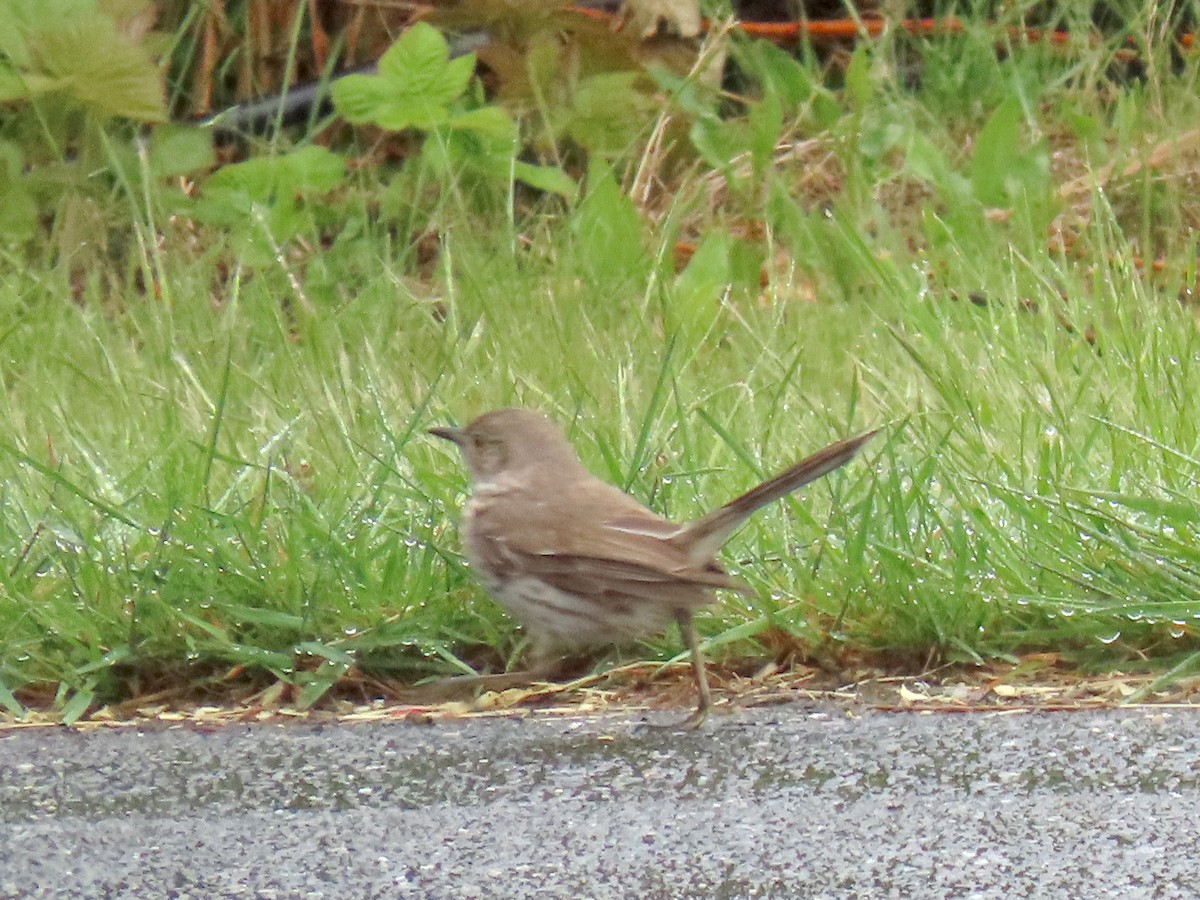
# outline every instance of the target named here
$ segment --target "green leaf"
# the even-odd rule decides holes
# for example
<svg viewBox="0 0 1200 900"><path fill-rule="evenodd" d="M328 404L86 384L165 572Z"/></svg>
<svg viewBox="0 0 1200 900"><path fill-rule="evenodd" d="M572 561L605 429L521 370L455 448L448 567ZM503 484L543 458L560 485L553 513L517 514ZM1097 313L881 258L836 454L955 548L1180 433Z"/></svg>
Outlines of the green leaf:
<svg viewBox="0 0 1200 900"><path fill-rule="evenodd" d="M1097 490L1072 492L1108 503L1119 504L1131 510L1144 513L1170 521L1181 522L1200 522L1200 508L1188 501L1176 501L1158 497Z"/></svg>
<svg viewBox="0 0 1200 900"><path fill-rule="evenodd" d="M1020 98L1014 95L1000 104L979 133L970 167L971 182L979 202L989 206L1006 207L1010 206L1033 207L1046 218L1050 192L1048 155L1043 142L1029 144L1023 131L1024 109Z"/></svg>
<svg viewBox="0 0 1200 900"><path fill-rule="evenodd" d="M463 95L474 73L475 57L471 53L450 61L448 46L443 36L428 23L419 22L407 30L381 57L377 74L348 76L334 83L331 93L335 107L348 121L357 124L371 124L393 131L414 128L427 131L450 122L449 106Z"/></svg>
<svg viewBox="0 0 1200 900"><path fill-rule="evenodd" d="M0 239L14 243L21 242L30 238L37 232L38 209L35 197L30 190L27 179L22 177L23 155L19 147L11 142L0 140Z"/></svg>
<svg viewBox="0 0 1200 900"><path fill-rule="evenodd" d="M449 126L458 130L473 131L509 145L510 150L517 137L517 127L510 115L503 108L496 106L488 106L454 115L448 122Z"/></svg>
<svg viewBox="0 0 1200 900"><path fill-rule="evenodd" d="M914 130L908 134L908 143L905 149L904 170L939 191L945 200L956 205L967 203L976 204L970 186L962 174L954 169L944 151L925 135Z"/></svg>
<svg viewBox="0 0 1200 900"><path fill-rule="evenodd" d="M35 3L0 0L0 57L0 101L24 99L58 90L99 112L144 121L165 121L166 115L161 72L147 49L122 33L113 18L86 0L47 0Z"/></svg>
<svg viewBox="0 0 1200 900"><path fill-rule="evenodd" d="M253 607L237 604L229 604L223 608L228 614L243 622L290 630L300 630L304 625L303 617L295 614L278 610Z"/></svg>
<svg viewBox="0 0 1200 900"><path fill-rule="evenodd" d="M290 176L290 181L285 181L285 187L300 193L329 191L341 184L345 175L346 162L344 158L323 147L317 146L309 146L279 157Z"/></svg>
<svg viewBox="0 0 1200 900"><path fill-rule="evenodd" d="M783 110L777 95L768 92L762 99L751 105L747 119L750 141L749 147L753 169L757 177L761 178L774 162L775 149L783 130Z"/></svg>
<svg viewBox="0 0 1200 900"><path fill-rule="evenodd" d="M870 76L870 54L866 44L860 44L853 53L845 77L846 93L853 107L860 111L869 107L873 101L875 88Z"/></svg>
<svg viewBox="0 0 1200 900"><path fill-rule="evenodd" d="M133 655L132 651L127 643L123 643L110 650L101 657L78 668L77 673L82 675L110 669L115 665L129 660Z"/></svg>
<svg viewBox="0 0 1200 900"><path fill-rule="evenodd" d="M342 678L349 667L354 664L352 659L346 663L331 661L323 662L314 672L297 672L295 680L301 687L296 699L296 707L302 710L309 708L315 703Z"/></svg>
<svg viewBox="0 0 1200 900"><path fill-rule="evenodd" d="M271 205L280 200L290 202L296 195L323 192L337 186L344 179L345 159L323 147L309 146L285 155L252 159L224 167L210 177L203 187L202 200L219 195L235 204L234 212L247 212L252 201Z"/></svg>
<svg viewBox="0 0 1200 900"><path fill-rule="evenodd" d="M643 246L643 221L632 201L621 191L607 165L596 161L589 172L587 193L580 205L572 224L572 229L578 237L585 268L594 279L608 279L618 266L633 274L646 263L646 258Z"/></svg>
<svg viewBox="0 0 1200 900"><path fill-rule="evenodd" d="M0 705L14 715L19 717L24 715L26 711L17 699L14 694L2 680L0 680Z"/></svg>
<svg viewBox="0 0 1200 900"><path fill-rule="evenodd" d="M437 29L425 22L418 22L404 32L398 40L380 58L377 77L394 87L401 96L425 99L429 104L445 106L462 95L474 70L475 58L473 54L467 54L450 62L448 43Z"/></svg>
<svg viewBox="0 0 1200 900"><path fill-rule="evenodd" d="M211 167L213 163L212 135L201 129L189 126L166 124L154 128L148 156L151 173L157 178L164 178L186 174Z"/></svg>
<svg viewBox="0 0 1200 900"><path fill-rule="evenodd" d="M646 73L651 77L658 88L670 95L671 102L680 110L693 118L716 117L718 102L714 92L696 78L683 76L660 66L649 65Z"/></svg>
<svg viewBox="0 0 1200 900"><path fill-rule="evenodd" d="M118 33L112 19L98 15L76 16L36 35L37 55L43 71L30 74L43 74L61 82L65 90L81 102L101 112L147 122L166 121L166 113L161 72L144 48L133 43Z"/></svg>
<svg viewBox="0 0 1200 900"><path fill-rule="evenodd" d="M331 97L337 112L353 124L373 123L380 110L386 110L393 97L392 91L389 83L377 75L351 74L337 80L331 86Z"/></svg>
<svg viewBox="0 0 1200 900"><path fill-rule="evenodd" d="M565 134L583 148L610 157L626 151L639 135L647 129L651 120L659 112L659 100L636 87L641 74L636 71L619 71L594 75L584 79L579 83L572 101L570 114L563 128Z"/></svg>
<svg viewBox="0 0 1200 900"><path fill-rule="evenodd" d="M540 166L515 160L513 174L515 179L538 190L559 195L570 202L578 195L578 183L560 168L551 166Z"/></svg>
<svg viewBox="0 0 1200 900"><path fill-rule="evenodd" d="M733 181L729 169L733 160L747 149L750 140L747 126L744 122L728 121L715 117L697 120L691 127L689 135L694 147L708 165L723 172L729 181Z"/></svg>
<svg viewBox="0 0 1200 900"><path fill-rule="evenodd" d="M85 713L94 700L94 691L90 689L77 690L63 707L61 713L61 719L64 725L72 725Z"/></svg>
<svg viewBox="0 0 1200 900"><path fill-rule="evenodd" d="M805 68L788 52L766 41L756 41L746 47L744 62L753 72L761 82L764 94L772 94L784 105L794 110L809 99L815 91L814 83Z"/></svg>
<svg viewBox="0 0 1200 900"><path fill-rule="evenodd" d="M316 641L305 641L297 644L294 649L298 652L320 657L329 661L337 663L344 667L349 667L355 664L354 658L344 651Z"/></svg>
<svg viewBox="0 0 1200 900"><path fill-rule="evenodd" d="M986 205L999 207L1007 204L1009 197L1006 187L1006 181L1012 171L1014 161L1021 152L1021 125L1023 114L1020 98L1013 96L1001 103L987 121L977 136L971 167L972 183L978 199Z"/></svg>
<svg viewBox="0 0 1200 900"><path fill-rule="evenodd" d="M672 325L686 335L693 338L708 331L714 323L720 311L721 299L730 286L732 280L730 256L733 240L724 230L714 230L705 237L684 270L676 277L670 296Z"/></svg>

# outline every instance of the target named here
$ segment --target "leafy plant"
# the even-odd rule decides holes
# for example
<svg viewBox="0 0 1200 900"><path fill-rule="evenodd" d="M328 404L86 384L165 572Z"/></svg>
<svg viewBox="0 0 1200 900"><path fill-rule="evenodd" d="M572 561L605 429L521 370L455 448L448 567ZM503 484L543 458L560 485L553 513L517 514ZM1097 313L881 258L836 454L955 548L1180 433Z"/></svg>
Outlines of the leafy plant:
<svg viewBox="0 0 1200 900"><path fill-rule="evenodd" d="M139 25L153 11L149 3L141 3L120 23L93 0L46 0L34 4L17 0L0 0L0 21L6 23L0 34L0 102L25 101L58 95L95 113L147 122L160 122L166 119L160 73L149 51L136 38L146 33Z"/></svg>
<svg viewBox="0 0 1200 900"><path fill-rule="evenodd" d="M576 182L559 169L531 164L516 159L518 132L512 117L499 106L479 104L468 92L476 62L474 53L451 59L446 41L436 29L426 23L416 23L380 58L377 75L350 75L334 84L333 97L336 109L352 123L373 125L389 131L417 130L429 135L424 147L425 156L450 172L464 169L490 177L509 177L537 188L571 198L576 192Z"/></svg>
<svg viewBox="0 0 1200 900"><path fill-rule="evenodd" d="M279 156L254 159L224 167L209 178L203 186L201 196L191 206L191 212L198 220L230 230L240 260L254 266L269 263L276 255L280 246L301 232L311 222L306 197L330 191L344 181L345 159L322 147L310 146Z"/></svg>
<svg viewBox="0 0 1200 900"><path fill-rule="evenodd" d="M0 234L10 244L32 239L42 218L53 223L52 250L62 257L104 249L109 200L140 186L143 161L152 180L206 166L211 158L208 137L196 130L167 124L161 74L152 52L159 36L150 31L155 8L149 2L99 3L94 0L49 0L37 3L0 0L0 101L9 111L0 125ZM132 144L129 122L155 126L143 158Z"/></svg>

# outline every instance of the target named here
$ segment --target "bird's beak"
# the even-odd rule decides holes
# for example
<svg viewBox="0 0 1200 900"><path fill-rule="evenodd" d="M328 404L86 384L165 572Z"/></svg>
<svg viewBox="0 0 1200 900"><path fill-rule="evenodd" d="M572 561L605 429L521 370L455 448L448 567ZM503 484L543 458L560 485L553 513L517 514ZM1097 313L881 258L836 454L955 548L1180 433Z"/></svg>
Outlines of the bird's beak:
<svg viewBox="0 0 1200 900"><path fill-rule="evenodd" d="M428 430L428 433L438 437L452 442L460 446L462 445L463 437L461 429L436 427Z"/></svg>

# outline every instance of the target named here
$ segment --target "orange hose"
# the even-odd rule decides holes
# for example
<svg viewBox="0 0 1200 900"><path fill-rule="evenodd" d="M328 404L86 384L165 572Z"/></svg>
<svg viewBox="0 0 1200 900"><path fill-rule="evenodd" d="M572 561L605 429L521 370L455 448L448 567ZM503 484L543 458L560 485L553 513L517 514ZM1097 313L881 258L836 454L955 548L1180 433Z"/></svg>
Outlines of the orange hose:
<svg viewBox="0 0 1200 900"><path fill-rule="evenodd" d="M878 37L891 25L915 35L928 36L963 33L964 23L958 17L906 19L891 23L882 18L868 17L857 21L849 19L779 22L740 21L737 25L744 33L782 44L797 43L806 39L816 43L857 39L863 36ZM1033 42L1045 41L1057 45L1067 45L1073 36L1069 31L1032 28L1009 27L1008 32L1012 39ZM595 20L617 22L616 17L603 11L585 7L572 7L575 13ZM1177 39L1181 48L1190 49L1195 45L1195 33L1188 32L1179 35ZM712 23L705 19L701 27L707 31Z"/></svg>

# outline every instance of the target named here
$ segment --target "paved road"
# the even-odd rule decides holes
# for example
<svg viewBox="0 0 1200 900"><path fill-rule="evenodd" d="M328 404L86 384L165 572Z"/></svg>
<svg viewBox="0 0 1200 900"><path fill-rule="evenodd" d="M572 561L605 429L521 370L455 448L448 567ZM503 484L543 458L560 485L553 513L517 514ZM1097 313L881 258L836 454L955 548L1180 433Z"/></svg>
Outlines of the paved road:
<svg viewBox="0 0 1200 900"><path fill-rule="evenodd" d="M0 737L0 897L696 897L1192 897L1200 895L1200 710L1139 709L1111 712L919 715L789 706L716 717L704 732L689 734L640 730L626 717L459 720L432 725L246 726L208 733L179 729L78 733L54 730L16 731Z"/></svg>

